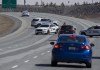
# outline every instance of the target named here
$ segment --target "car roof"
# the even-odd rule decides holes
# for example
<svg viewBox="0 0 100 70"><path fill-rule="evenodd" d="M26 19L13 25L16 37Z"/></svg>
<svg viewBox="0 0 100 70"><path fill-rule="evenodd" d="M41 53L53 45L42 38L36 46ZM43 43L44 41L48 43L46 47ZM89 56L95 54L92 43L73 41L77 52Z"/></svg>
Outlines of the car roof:
<svg viewBox="0 0 100 70"><path fill-rule="evenodd" d="M37 17L39 18L33 18L36 19L45 19L41 17Z"/></svg>
<svg viewBox="0 0 100 70"><path fill-rule="evenodd" d="M72 25L62 25L61 27L65 26L66 27L70 26L73 27Z"/></svg>
<svg viewBox="0 0 100 70"><path fill-rule="evenodd" d="M59 37L62 36L72 36L83 37L87 37L85 35L73 34L60 34Z"/></svg>

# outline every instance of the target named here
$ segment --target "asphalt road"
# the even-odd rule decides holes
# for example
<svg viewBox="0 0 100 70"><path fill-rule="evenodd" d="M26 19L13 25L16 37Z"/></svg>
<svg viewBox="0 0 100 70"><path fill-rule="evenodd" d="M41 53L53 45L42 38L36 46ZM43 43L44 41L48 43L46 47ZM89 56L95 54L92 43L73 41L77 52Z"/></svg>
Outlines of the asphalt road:
<svg viewBox="0 0 100 70"><path fill-rule="evenodd" d="M42 17L51 18L51 19L60 21L60 25L62 25L63 22L66 22L67 24L71 24L75 26L77 29L77 34L82 29L88 28L89 26L96 25L95 23L85 20L75 18L71 17L61 16L52 14L40 13L31 13L30 17L20 17L21 13L16 13L10 12L12 13L4 13L2 14L10 15L14 17L18 18L23 21L22 26L22 28L21 28L14 33L5 37L0 39L0 70L98 70L100 65L100 58L99 49L100 49L99 45L100 45L99 41L100 41L99 37L89 38L90 42L93 42L95 45L95 47L93 47L93 60L92 58L93 63L93 67L91 69L87 68L86 69L84 64L76 64L70 63L72 64L62 63L58 63L60 64L56 67L52 67L50 66L51 56L51 51L52 47L49 43L50 41L48 40L53 40L57 38L57 35L52 34L48 35L34 35L34 28L30 26L31 24L31 20L35 17Z"/></svg>

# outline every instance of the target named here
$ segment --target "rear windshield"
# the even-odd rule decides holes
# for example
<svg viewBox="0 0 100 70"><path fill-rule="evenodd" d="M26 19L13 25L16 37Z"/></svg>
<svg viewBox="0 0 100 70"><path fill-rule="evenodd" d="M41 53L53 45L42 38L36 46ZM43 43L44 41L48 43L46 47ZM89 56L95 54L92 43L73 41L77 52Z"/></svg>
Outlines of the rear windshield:
<svg viewBox="0 0 100 70"><path fill-rule="evenodd" d="M34 19L31 21L39 21L39 19Z"/></svg>
<svg viewBox="0 0 100 70"><path fill-rule="evenodd" d="M63 42L68 43L72 42L79 43L85 43L86 42L86 38L84 37L78 37L72 38L68 36L61 36L58 38L58 42Z"/></svg>
<svg viewBox="0 0 100 70"><path fill-rule="evenodd" d="M61 26L61 30L73 29L72 28L74 27L70 26Z"/></svg>
<svg viewBox="0 0 100 70"><path fill-rule="evenodd" d="M49 27L49 25L42 25L39 27Z"/></svg>

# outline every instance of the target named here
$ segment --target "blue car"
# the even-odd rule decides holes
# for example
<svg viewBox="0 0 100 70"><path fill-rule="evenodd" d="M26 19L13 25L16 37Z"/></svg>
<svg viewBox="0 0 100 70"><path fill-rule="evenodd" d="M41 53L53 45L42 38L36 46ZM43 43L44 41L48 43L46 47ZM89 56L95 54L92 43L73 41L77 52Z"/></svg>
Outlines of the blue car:
<svg viewBox="0 0 100 70"><path fill-rule="evenodd" d="M50 42L51 45L53 45L52 54L51 64L52 66L56 66L58 62L62 62L73 63L85 63L87 68L91 68L92 66L92 47L95 45L91 43L91 45L89 42L86 36L82 35L70 34L61 34L58 38L56 43L54 42Z"/></svg>

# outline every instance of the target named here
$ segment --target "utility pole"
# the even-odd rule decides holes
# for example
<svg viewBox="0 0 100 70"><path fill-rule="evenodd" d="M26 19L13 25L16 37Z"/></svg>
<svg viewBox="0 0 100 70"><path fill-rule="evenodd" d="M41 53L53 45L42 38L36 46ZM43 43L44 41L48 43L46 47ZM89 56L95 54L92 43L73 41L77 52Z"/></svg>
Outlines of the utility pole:
<svg viewBox="0 0 100 70"><path fill-rule="evenodd" d="M24 0L24 7L26 4L26 0Z"/></svg>
<svg viewBox="0 0 100 70"><path fill-rule="evenodd" d="M92 0L92 5L94 1Z"/></svg>
<svg viewBox="0 0 100 70"><path fill-rule="evenodd" d="M41 7L43 3L42 0L41 1Z"/></svg>
<svg viewBox="0 0 100 70"><path fill-rule="evenodd" d="M24 0L24 7L26 11L26 0Z"/></svg>

